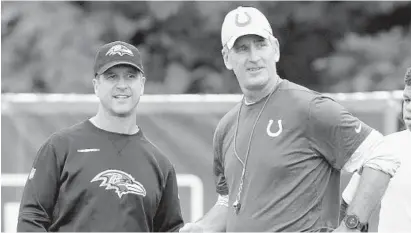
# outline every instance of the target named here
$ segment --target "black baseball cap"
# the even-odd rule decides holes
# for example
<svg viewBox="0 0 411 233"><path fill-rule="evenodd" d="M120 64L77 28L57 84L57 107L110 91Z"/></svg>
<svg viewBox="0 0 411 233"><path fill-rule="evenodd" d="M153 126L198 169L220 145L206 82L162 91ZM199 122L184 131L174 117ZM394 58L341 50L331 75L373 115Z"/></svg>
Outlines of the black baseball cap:
<svg viewBox="0 0 411 233"><path fill-rule="evenodd" d="M144 74L141 55L138 49L134 46L130 44L120 41L116 41L104 45L100 48L96 55L95 59L94 68L94 75L100 75L115 65L124 64L130 65L136 68Z"/></svg>

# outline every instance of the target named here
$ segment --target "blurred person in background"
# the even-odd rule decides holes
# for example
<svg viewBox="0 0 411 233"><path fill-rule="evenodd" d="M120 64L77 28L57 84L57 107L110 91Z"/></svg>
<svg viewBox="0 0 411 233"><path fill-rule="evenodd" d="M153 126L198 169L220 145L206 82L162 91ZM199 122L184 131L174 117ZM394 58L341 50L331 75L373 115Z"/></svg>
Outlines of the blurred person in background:
<svg viewBox="0 0 411 233"><path fill-rule="evenodd" d="M144 91L145 79L141 56L137 48L127 43L116 41L100 47L95 59L93 84L95 93L99 100L98 110L96 115L73 126L54 133L40 148L34 162L25 187L20 206L17 232L36 231L79 231L154 232L177 231L183 225L175 168L163 153L145 137L142 130L136 123L137 106Z"/></svg>
<svg viewBox="0 0 411 233"><path fill-rule="evenodd" d="M238 7L227 14L222 25L221 35L223 60L227 68L235 73L244 96L241 102L225 115L218 124L214 137L214 173L218 198L217 202L205 216L195 223L187 223L179 232L223 231L234 232L239 231L268 232L291 231L366 231L366 225L372 212L379 202L389 182L399 165L398 160L389 154L382 154L377 150L384 136L359 120L332 99L321 94L281 78L277 75L276 64L280 58L279 44L266 17L257 9L250 7ZM347 218L338 226L340 199L340 171L343 169L351 172L358 171L362 172L361 186L348 210Z"/></svg>
<svg viewBox="0 0 411 233"><path fill-rule="evenodd" d="M379 216L378 227L378 232L411 232L411 154L409 150L409 145L411 145L411 66L407 71L404 78L405 86L403 93L403 100L402 111L403 121L407 129L385 136L385 140L388 146L389 150L394 151L401 162L401 166L397 171L395 177L393 177L382 199ZM341 212L342 218L346 215L346 210L351 202L357 190L359 181L361 177L358 173L354 173L349 183L345 189L342 196Z"/></svg>

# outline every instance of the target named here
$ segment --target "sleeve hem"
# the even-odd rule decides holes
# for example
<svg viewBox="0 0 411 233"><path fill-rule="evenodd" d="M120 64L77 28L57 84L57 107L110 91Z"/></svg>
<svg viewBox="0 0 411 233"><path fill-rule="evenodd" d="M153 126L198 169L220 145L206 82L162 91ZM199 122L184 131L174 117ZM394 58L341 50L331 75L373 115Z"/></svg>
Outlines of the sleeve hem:
<svg viewBox="0 0 411 233"><path fill-rule="evenodd" d="M224 196L225 195L229 195L229 192L227 188L217 188L216 192L220 195Z"/></svg>

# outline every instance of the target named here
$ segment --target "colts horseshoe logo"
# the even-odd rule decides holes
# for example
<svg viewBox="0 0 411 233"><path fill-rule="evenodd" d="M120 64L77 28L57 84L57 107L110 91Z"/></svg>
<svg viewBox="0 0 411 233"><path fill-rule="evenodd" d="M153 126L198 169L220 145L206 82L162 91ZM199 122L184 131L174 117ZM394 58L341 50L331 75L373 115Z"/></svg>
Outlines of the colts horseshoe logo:
<svg viewBox="0 0 411 233"><path fill-rule="evenodd" d="M246 11L245 13L244 11L243 16L246 16L246 20L241 20L242 22L239 21L240 15L239 17L239 13L236 14L235 23L237 26L242 27L246 26L247 25L251 22L251 17Z"/></svg>
<svg viewBox="0 0 411 233"><path fill-rule="evenodd" d="M282 126L282 120L278 120L278 128L279 128L277 132L273 133L271 130L271 127L273 123L273 120L270 119L268 124L267 127L266 131L268 136L272 137L276 137L280 135L283 129Z"/></svg>

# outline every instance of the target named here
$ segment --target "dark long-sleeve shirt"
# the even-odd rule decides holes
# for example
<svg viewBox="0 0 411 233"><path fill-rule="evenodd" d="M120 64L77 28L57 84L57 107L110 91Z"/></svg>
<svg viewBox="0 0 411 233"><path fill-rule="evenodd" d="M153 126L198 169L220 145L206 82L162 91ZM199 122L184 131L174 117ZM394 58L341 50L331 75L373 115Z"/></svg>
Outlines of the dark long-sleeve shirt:
<svg viewBox="0 0 411 233"><path fill-rule="evenodd" d="M119 231L123 232L130 231L139 232L150 231L155 232L176 231L182 226L183 222L178 195L178 189L175 170L170 161L150 142L146 138L141 130L133 135L116 134L99 129L88 120L53 134L42 146L38 152L25 187L20 207L17 232L36 231Z"/></svg>

